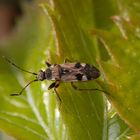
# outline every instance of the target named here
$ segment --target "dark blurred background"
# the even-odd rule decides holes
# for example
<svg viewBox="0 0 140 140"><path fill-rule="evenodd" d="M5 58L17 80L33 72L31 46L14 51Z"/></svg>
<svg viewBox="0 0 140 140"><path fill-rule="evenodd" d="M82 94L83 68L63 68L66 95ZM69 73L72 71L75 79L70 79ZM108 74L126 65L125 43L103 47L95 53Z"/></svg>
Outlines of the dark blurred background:
<svg viewBox="0 0 140 140"><path fill-rule="evenodd" d="M0 0L0 52L2 55L8 52L9 51L5 48L9 45L7 45L10 41L12 38L16 37L15 32L17 31L15 31L18 25L18 22L21 20L24 15L23 5L25 4L28 5L28 4L32 4L32 0ZM3 132L0 132L0 140L15 140L14 138Z"/></svg>
<svg viewBox="0 0 140 140"><path fill-rule="evenodd" d="M14 29L14 28L16 25L16 20L20 18L21 17L23 13L22 12L22 8L19 0L1 0L0 3L0 40L2 41L6 40L7 37L9 37Z"/></svg>

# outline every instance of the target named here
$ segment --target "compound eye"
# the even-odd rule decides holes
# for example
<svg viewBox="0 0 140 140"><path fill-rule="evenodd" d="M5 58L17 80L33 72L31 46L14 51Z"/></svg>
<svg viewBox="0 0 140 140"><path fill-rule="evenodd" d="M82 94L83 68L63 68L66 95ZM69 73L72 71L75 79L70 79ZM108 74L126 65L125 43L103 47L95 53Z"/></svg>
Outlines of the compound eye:
<svg viewBox="0 0 140 140"><path fill-rule="evenodd" d="M45 72L41 70L40 70L37 77L38 80L43 81L45 78Z"/></svg>

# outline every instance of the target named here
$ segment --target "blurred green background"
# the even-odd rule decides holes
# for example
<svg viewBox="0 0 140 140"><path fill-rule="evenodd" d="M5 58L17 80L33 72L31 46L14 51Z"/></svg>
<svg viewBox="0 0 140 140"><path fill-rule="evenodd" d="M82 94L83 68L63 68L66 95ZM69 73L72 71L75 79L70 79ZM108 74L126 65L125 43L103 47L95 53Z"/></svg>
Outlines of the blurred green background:
<svg viewBox="0 0 140 140"><path fill-rule="evenodd" d="M140 54L139 44L140 44L140 0L86 0L73 0L69 1L63 0L2 0L0 2L0 132L0 140L28 140L32 139L37 140L122 140L139 140L140 124L140 105L139 82L140 76L139 72ZM16 69L5 61L2 57L4 55L19 66L30 71L37 72L41 69L46 69L45 61L47 60L56 64L63 63L66 58L76 62L78 61L92 64L99 68L101 72L101 76L98 80L82 83L76 83L77 87L88 88L97 88L108 91L104 93L96 92L83 92L76 91L67 83L62 83L58 89L62 102L61 104L52 90L48 92L47 88L52 83L49 81L34 83L27 88L20 97L11 97L10 94L19 92L26 84L34 78L34 76Z"/></svg>

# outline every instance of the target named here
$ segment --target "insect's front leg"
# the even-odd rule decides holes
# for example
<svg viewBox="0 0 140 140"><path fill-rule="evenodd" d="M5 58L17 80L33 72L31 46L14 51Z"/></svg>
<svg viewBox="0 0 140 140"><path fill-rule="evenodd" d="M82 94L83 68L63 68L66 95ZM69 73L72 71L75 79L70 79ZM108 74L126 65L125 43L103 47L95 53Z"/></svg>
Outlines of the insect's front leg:
<svg viewBox="0 0 140 140"><path fill-rule="evenodd" d="M54 90L61 104L61 99L58 92L57 91L55 87Z"/></svg>
<svg viewBox="0 0 140 140"><path fill-rule="evenodd" d="M76 90L83 91L100 91L106 93L108 93L106 91L94 88L95 89L83 89L79 88L75 85L73 84L75 83L71 82L71 86Z"/></svg>
<svg viewBox="0 0 140 140"><path fill-rule="evenodd" d="M53 82L48 88L48 90L49 90L55 87L56 83L57 82Z"/></svg>
<svg viewBox="0 0 140 140"><path fill-rule="evenodd" d="M48 88L48 90L52 89L53 88L57 96L61 103L61 99L59 95L59 94L56 89L59 85L60 83L60 81L55 81L55 82L51 84Z"/></svg>
<svg viewBox="0 0 140 140"><path fill-rule="evenodd" d="M49 68L51 65L47 60L45 63Z"/></svg>

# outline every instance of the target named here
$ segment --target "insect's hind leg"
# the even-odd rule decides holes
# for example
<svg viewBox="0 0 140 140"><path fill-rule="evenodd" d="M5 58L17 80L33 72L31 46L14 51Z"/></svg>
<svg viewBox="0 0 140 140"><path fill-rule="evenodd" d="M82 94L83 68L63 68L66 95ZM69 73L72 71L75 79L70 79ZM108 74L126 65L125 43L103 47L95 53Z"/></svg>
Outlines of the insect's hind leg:
<svg viewBox="0 0 140 140"><path fill-rule="evenodd" d="M71 82L71 86L76 90L83 91L100 91L106 93L106 91L94 88L95 89L83 89L79 88L75 85L73 84L75 83Z"/></svg>

